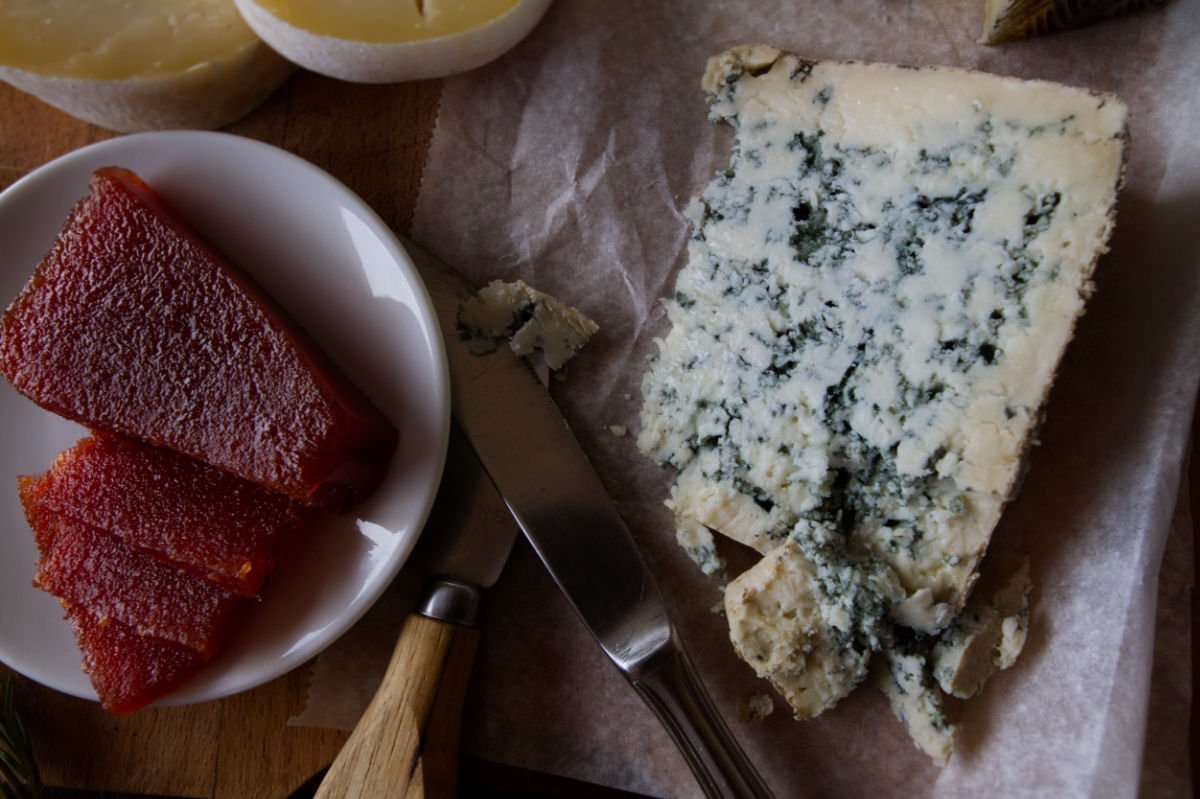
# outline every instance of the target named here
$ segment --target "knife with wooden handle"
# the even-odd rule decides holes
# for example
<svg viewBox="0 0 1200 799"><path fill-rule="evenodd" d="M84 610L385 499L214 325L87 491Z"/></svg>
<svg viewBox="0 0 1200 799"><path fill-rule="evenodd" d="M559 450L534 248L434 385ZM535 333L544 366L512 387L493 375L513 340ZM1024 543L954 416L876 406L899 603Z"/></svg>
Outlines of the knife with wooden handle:
<svg viewBox="0 0 1200 799"><path fill-rule="evenodd" d="M562 415L529 366L506 347L481 356L460 333L457 319L460 307L471 292L460 277L415 244L403 242L430 293L443 334L450 371L452 412L519 526L597 642L667 729L707 797L767 797L772 795L712 705L669 618L661 596L628 531Z"/></svg>
<svg viewBox="0 0 1200 799"><path fill-rule="evenodd" d="M477 624L482 590L494 584L504 566L518 529L469 445L452 429L442 487L421 541L429 542L432 577L415 612L406 619L379 689L319 787L316 797L447 797L455 795L458 735L464 695L479 639Z"/></svg>

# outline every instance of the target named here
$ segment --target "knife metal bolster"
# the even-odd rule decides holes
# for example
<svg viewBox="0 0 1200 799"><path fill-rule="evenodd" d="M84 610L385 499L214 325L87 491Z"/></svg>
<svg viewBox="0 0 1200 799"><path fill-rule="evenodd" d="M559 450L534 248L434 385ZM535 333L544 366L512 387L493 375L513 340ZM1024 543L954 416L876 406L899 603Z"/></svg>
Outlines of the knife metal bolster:
<svg viewBox="0 0 1200 799"><path fill-rule="evenodd" d="M450 578L438 578L427 588L417 611L420 615L436 620L465 627L477 627L482 594L479 588Z"/></svg>

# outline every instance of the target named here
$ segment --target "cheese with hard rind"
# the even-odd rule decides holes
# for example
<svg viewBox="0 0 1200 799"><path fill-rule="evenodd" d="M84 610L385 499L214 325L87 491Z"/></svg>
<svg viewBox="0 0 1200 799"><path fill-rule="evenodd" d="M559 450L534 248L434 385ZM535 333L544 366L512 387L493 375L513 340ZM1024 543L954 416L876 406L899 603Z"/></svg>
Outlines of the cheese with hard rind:
<svg viewBox="0 0 1200 799"><path fill-rule="evenodd" d="M0 79L86 121L120 132L173 128L216 128L238 119L262 102L295 68L264 44L242 21L232 0L103 0L83 4L66 0L13 0L0 5Z"/></svg>
<svg viewBox="0 0 1200 799"><path fill-rule="evenodd" d="M1169 0L1090 0L1086 3L1075 0L984 0L983 32L979 42L986 44L995 44L1084 26L1106 18L1137 11L1164 7Z"/></svg>
<svg viewBox="0 0 1200 799"><path fill-rule="evenodd" d="M351 82L384 83L441 77L473 69L497 58L527 35L548 9L551 0L427 0L405 3L370 0L363 2L311 0L235 0L247 23L269 44L293 62L313 71Z"/></svg>

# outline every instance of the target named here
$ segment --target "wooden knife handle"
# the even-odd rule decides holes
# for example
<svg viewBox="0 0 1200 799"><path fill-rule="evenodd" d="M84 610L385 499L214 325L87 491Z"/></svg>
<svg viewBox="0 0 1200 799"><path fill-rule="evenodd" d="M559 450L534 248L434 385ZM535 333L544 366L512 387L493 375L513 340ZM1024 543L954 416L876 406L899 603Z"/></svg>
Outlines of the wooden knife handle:
<svg viewBox="0 0 1200 799"><path fill-rule="evenodd" d="M454 796L457 768L458 736L464 695L478 643L479 631L412 614L406 620L379 689L328 772L315 796L322 799L389 796L410 798Z"/></svg>

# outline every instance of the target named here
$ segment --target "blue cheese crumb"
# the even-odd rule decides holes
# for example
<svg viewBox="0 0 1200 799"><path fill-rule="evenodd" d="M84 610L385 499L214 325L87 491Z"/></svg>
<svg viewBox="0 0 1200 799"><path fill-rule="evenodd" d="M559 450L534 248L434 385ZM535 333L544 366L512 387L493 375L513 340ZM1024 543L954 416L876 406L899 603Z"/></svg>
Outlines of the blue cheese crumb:
<svg viewBox="0 0 1200 799"><path fill-rule="evenodd" d="M731 641L739 656L787 700L798 720L812 718L833 707L867 677L872 650L866 637L855 633L863 628L864 621L854 619L851 600L828 595L818 574L822 569L805 558L798 545L790 541L780 546L728 585L725 592L725 606ZM868 630L873 626L869 620L864 623Z"/></svg>
<svg viewBox="0 0 1200 799"><path fill-rule="evenodd" d="M774 702L770 695L762 692L755 692L740 702L737 708L739 721L744 724L761 721L771 715L774 710Z"/></svg>
<svg viewBox="0 0 1200 799"><path fill-rule="evenodd" d="M945 707L945 697L930 674L926 658L921 651L906 651L902 646L887 651L884 657L886 667L878 672L877 684L887 697L894 714L901 721L914 743L938 764L943 766L947 764L953 752L957 727L948 720Z"/></svg>
<svg viewBox="0 0 1200 799"><path fill-rule="evenodd" d="M685 517L676 517L676 540L701 571L707 576L725 578L725 562L718 552L712 531L703 525Z"/></svg>
<svg viewBox="0 0 1200 799"><path fill-rule="evenodd" d="M477 352L482 353L493 350L498 342L507 338L511 349L520 356L528 356L541 349L547 368L558 371L566 364L598 329L598 325L577 309L529 286L521 280L512 282L493 281L479 291L465 303L459 313L458 322L471 336Z"/></svg>

